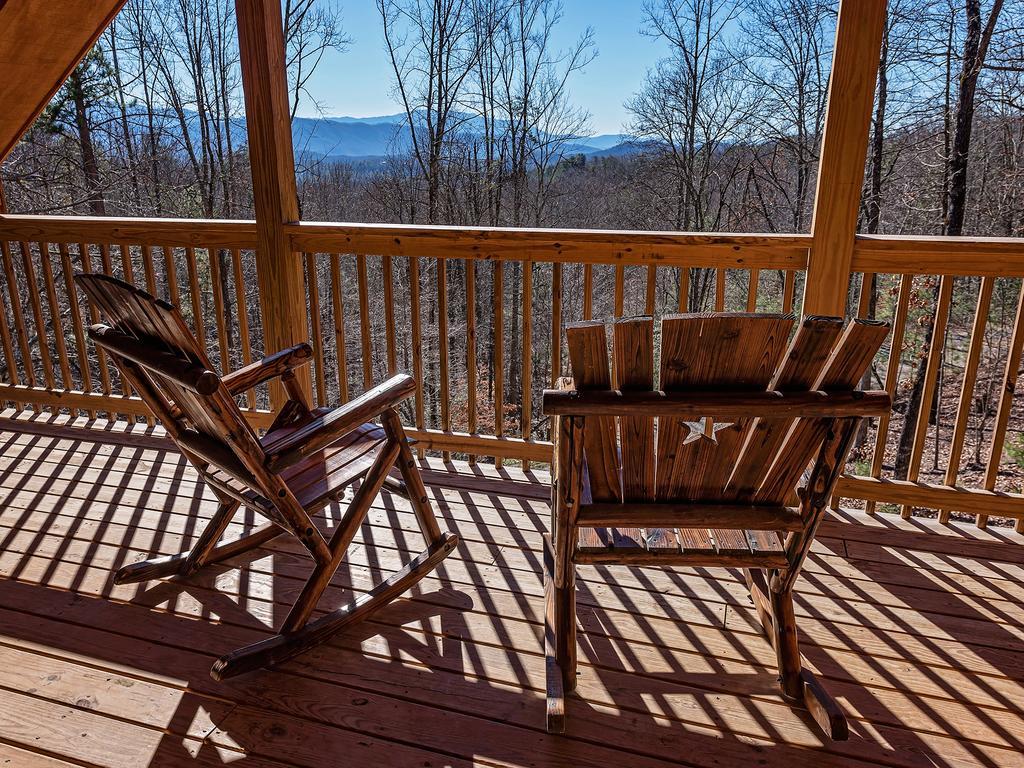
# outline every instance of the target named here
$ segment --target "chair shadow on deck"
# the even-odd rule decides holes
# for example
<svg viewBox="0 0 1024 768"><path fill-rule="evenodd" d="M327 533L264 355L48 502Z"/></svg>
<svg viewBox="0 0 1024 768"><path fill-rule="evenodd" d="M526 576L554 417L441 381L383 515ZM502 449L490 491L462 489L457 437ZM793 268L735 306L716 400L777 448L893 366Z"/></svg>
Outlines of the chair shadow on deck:
<svg viewBox="0 0 1024 768"><path fill-rule="evenodd" d="M217 684L208 674L211 661L225 651L268 635L302 584L311 564L296 545L284 541L184 580L115 587L110 576L123 563L180 549L215 504L174 452L9 432L1 436L0 612L8 689L51 714L58 708L63 722L42 738L82 737L83 760L116 738L128 765L276 765L275 756L294 764L318 765L325 754L345 755L351 765L379 763L384 750L393 764L411 764L432 756L455 765L477 760L522 765L605 765L630 755L631 765L664 765L677 759L693 765L922 765L1008 764L1024 746L1019 710L1024 699L1020 590L1011 578L1022 562L939 552L932 533L903 534L898 552L865 546L852 558L843 539L823 538L797 594L806 660L829 682L851 715L852 740L823 746L805 713L794 711L777 696L770 645L761 637L738 572L733 580L708 577L702 569L586 568L579 579L581 677L566 738L544 734L543 603L539 545L549 514L538 490L514 498L491 478L444 482L440 472L429 473L429 492L447 526L463 538L458 553L401 600L323 646L278 667ZM324 609L343 603L394 568L394 561L420 546L413 517L405 500L384 492L324 598ZM333 504L321 520L328 529L337 523L341 508ZM1002 581L973 574L974 565L1004 576Z"/></svg>

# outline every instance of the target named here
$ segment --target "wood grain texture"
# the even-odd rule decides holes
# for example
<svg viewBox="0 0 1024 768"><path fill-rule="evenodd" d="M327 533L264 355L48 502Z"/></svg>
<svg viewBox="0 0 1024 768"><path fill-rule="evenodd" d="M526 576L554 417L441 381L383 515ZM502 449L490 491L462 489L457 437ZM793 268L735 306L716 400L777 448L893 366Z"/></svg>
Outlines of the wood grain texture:
<svg viewBox="0 0 1024 768"><path fill-rule="evenodd" d="M836 340L842 331L843 323L841 318L809 316L803 319L770 386L775 390L793 393L811 389L828 360ZM791 419L763 417L758 419L748 434L725 490L725 499L750 499L764 480L770 468L770 463L794 423Z"/></svg>
<svg viewBox="0 0 1024 768"><path fill-rule="evenodd" d="M285 43L282 28L280 3L275 0L235 0L240 60L253 191L253 205L256 217L256 266L265 348L269 350L282 349L307 339L306 299L300 249L294 249L284 227L286 223L299 220L299 212L287 86ZM309 369L296 372L299 385L309 398L313 392ZM272 405L280 408L286 396L275 383L270 390Z"/></svg>
<svg viewBox="0 0 1024 768"><path fill-rule="evenodd" d="M622 489L615 419L611 417L593 416L585 419L584 433L585 451L591 493L595 501L621 501ZM592 390L607 390L611 388L611 377L609 365L608 344L605 326L602 322L586 322L566 326L567 344L575 389L585 392Z"/></svg>
<svg viewBox="0 0 1024 768"><path fill-rule="evenodd" d="M0 124L0 163L4 160L104 31L126 0L69 0L60 3L31 2L0 2L0 101L4 106Z"/></svg>
<svg viewBox="0 0 1024 768"><path fill-rule="evenodd" d="M653 318L645 317L628 320L621 320L613 324L613 360L614 382L617 390L627 392L651 392L654 384L654 355ZM654 446L654 419L649 416L621 416L619 420L622 490L624 502L653 501L656 457ZM649 538L647 531L637 529L624 518L616 528L616 539L631 538L641 550Z"/></svg>

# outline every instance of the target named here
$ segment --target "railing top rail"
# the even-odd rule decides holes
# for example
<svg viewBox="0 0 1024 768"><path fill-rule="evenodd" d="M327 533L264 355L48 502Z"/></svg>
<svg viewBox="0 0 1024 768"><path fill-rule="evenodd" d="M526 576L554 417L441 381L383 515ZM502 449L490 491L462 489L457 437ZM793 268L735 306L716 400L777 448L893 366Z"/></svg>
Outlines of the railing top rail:
<svg viewBox="0 0 1024 768"><path fill-rule="evenodd" d="M805 270L810 234L689 233L685 232L473 227L426 225L300 222L285 226L295 251L495 260L528 260L547 262ZM10 240L105 243L124 242L142 245L189 247L255 248L255 222L243 220L13 215L0 215L0 236ZM1024 276L1024 238L857 235L852 264L853 272L1012 277Z"/></svg>
<svg viewBox="0 0 1024 768"><path fill-rule="evenodd" d="M22 215L0 214L0 235L9 240L62 242L109 243L123 242L138 245L185 247L200 247L255 248L255 222L251 220L226 220L116 217Z"/></svg>
<svg viewBox="0 0 1024 768"><path fill-rule="evenodd" d="M1024 276L1024 238L992 237L974 237L875 235L857 235L852 264L852 272L974 276L1015 277Z"/></svg>
<svg viewBox="0 0 1024 768"><path fill-rule="evenodd" d="M730 268L805 269L810 236L805 234L688 233L684 232L471 227L303 222L286 226L296 250L308 252L348 252L400 256L415 256L493 260L528 260L544 262L611 264L653 264L665 266L710 266Z"/></svg>

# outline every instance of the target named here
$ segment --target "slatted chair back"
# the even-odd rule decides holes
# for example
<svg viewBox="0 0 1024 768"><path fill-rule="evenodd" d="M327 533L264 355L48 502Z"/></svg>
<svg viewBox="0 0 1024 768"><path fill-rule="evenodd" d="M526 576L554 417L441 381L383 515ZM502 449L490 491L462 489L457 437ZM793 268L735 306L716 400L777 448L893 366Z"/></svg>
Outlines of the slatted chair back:
<svg viewBox="0 0 1024 768"><path fill-rule="evenodd" d="M90 338L108 354L128 383L136 390L204 479L220 492L238 495L238 487L252 490L261 510L281 527L293 533L313 554L326 559L326 545L310 522L310 518L280 475L267 471L265 454L257 437L176 308L141 289L102 274L80 274L74 279L111 325L94 325L88 329Z"/></svg>
<svg viewBox="0 0 1024 768"><path fill-rule="evenodd" d="M793 334L794 315L739 313L697 313L664 317L661 327L660 348L656 348L654 322L650 317L624 319L610 325L591 321L568 326L566 336L575 391L663 392L674 396L692 392L746 393L767 391L802 392L821 390L835 393L853 391L888 331L887 324L856 320L844 330L841 318L807 316ZM795 489L819 451L833 419L820 417L772 418L767 412L717 421L710 417L647 416L641 415L595 415L584 418L583 441L586 471L583 503L692 503L783 505L793 498ZM637 527L580 530L582 551L609 548L672 552L683 550L748 551L757 535L738 530L648 529ZM774 537L762 537L765 545L778 550Z"/></svg>
<svg viewBox="0 0 1024 768"><path fill-rule="evenodd" d="M259 451L255 435L176 308L136 287L102 274L83 274L76 277L77 283L100 310L110 326L92 326L89 333L99 345L115 358L115 363L151 409L158 414L175 437L185 437L186 442L197 442L191 432L199 433L201 442L209 443L206 453L215 445L227 455L233 455L236 449L225 439L228 433Z"/></svg>

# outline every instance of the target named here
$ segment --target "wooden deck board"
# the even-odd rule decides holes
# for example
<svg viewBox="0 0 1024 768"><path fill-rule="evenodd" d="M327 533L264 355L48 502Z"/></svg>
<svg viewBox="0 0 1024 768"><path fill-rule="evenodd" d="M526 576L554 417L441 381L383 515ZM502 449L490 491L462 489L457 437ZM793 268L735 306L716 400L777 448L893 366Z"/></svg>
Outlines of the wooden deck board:
<svg viewBox="0 0 1024 768"><path fill-rule="evenodd" d="M846 513L827 521L796 593L805 655L848 710L853 736L848 744L823 744L805 715L790 709L775 693L772 650L759 632L738 573L721 569L580 568L580 698L570 700L569 734L562 738L544 734L542 616L539 547L548 516L546 475L478 465L431 465L429 490L448 525L464 540L458 551L402 600L363 627L275 670L216 684L206 673L217 654L267 635L308 572L310 560L290 541L276 542L246 561L182 584L110 585L111 572L123 563L188 546L199 521L214 510L213 496L157 434L109 430L102 433L24 420L0 423L0 730L0 765L241 765L330 765L342 758L348 765L738 765L1024 766L1024 587L1024 551L1016 534L969 531ZM384 494L376 502L356 547L325 597L325 609L360 592L422 545L407 503ZM333 506L323 522L329 528L341 513Z"/></svg>

